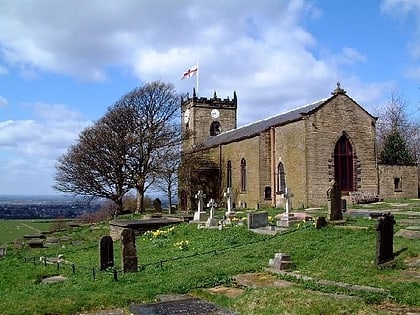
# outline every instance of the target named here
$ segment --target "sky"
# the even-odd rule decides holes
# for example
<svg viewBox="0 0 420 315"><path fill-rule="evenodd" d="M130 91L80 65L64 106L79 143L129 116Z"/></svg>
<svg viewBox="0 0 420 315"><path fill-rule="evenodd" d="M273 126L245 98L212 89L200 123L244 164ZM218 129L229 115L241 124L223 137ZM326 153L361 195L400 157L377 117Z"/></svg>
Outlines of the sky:
<svg viewBox="0 0 420 315"><path fill-rule="evenodd" d="M82 130L105 114L107 108L134 88L156 80L173 83L178 93L191 93L195 86L200 97L212 97L215 90L219 98L232 97L235 90L238 97L238 125L244 125L330 96L339 81L348 95L373 114L390 100L391 93L399 93L407 101L411 117L420 119L420 0L357 0L347 1L325 0L213 0L125 0L121 1L101 0L0 0L0 194L39 195L58 194L53 189L56 161L76 140ZM199 69L198 88L196 77L180 80L182 72L197 64Z"/></svg>

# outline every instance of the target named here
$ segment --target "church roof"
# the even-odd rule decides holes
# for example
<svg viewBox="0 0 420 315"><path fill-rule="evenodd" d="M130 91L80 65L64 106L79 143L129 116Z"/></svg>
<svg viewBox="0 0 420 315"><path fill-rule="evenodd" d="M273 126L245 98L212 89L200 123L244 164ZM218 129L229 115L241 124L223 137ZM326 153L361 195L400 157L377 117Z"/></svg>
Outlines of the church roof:
<svg viewBox="0 0 420 315"><path fill-rule="evenodd" d="M279 126L301 119L303 115L309 114L317 109L335 96L333 96L291 110L277 115L242 126L241 127L224 132L216 136L209 137L203 144L203 146L208 148L223 144L237 141L258 135L263 132L268 130L272 127Z"/></svg>

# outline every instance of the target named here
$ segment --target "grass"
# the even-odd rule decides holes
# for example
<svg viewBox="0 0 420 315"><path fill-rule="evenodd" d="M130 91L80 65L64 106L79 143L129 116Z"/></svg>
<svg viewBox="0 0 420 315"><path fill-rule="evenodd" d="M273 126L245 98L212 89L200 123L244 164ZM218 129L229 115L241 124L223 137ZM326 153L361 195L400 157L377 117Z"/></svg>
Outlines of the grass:
<svg viewBox="0 0 420 315"><path fill-rule="evenodd" d="M38 233L42 231L48 231L51 225L51 221L39 220L4 220L0 219L0 244L12 242L16 239L21 238L26 234L34 234Z"/></svg>
<svg viewBox="0 0 420 315"><path fill-rule="evenodd" d="M150 233L137 237L136 246L141 270L137 273L122 274L120 243L116 242L114 246L115 267L118 272L118 281L114 281L112 272L98 271L98 239L109 232L107 223L99 224L94 228L84 227L53 234L58 237L65 236L69 239L54 248L9 250L7 256L0 261L0 313L27 314L71 314L109 308L127 308L129 304L154 301L157 294L182 293L191 293L243 314L379 314L386 313L381 307L386 303L408 308L420 306L420 281L407 273L406 259L419 256L420 241L394 237L394 252L401 251L395 268L379 269L374 263L376 247L375 221L364 218L348 218L347 225L366 227L363 229L343 229L331 225L318 231L309 225L275 237L255 234L241 225L221 230L197 229L195 225L182 224L155 234ZM334 286L320 285L315 282L294 280L294 285L284 288L273 288L247 289L236 298L210 294L206 288L222 285L231 286L233 275L249 272L261 271L276 252L288 252L296 266L295 272L314 278L389 289L390 294L353 293ZM55 265L44 266L39 260L40 256L52 257L62 254L76 266L74 275L70 264L62 265L58 271ZM40 283L43 277L57 274L68 277L68 281L51 285ZM337 293L343 293L354 296L337 299ZM387 208L386 203L377 209ZM418 209L418 205L413 203L413 209ZM95 280L92 276L95 267Z"/></svg>

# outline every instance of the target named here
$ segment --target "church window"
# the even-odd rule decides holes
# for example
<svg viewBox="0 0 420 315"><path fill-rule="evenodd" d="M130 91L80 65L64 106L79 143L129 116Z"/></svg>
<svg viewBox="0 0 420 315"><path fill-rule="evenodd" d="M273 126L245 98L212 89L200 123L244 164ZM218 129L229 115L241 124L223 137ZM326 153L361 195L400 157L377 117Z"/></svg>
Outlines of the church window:
<svg viewBox="0 0 420 315"><path fill-rule="evenodd" d="M354 191L354 174L353 151L352 146L350 142L346 136L342 135L336 144L334 152L334 162L335 180L338 186L341 191Z"/></svg>
<svg viewBox="0 0 420 315"><path fill-rule="evenodd" d="M394 180L394 191L402 191L402 183L401 178L397 177L395 177Z"/></svg>
<svg viewBox="0 0 420 315"><path fill-rule="evenodd" d="M264 190L264 199L266 200L270 200L271 198L271 193L272 191L270 186L266 186Z"/></svg>
<svg viewBox="0 0 420 315"><path fill-rule="evenodd" d="M243 157L241 160L241 191L246 191L246 185L247 187L246 178L246 161Z"/></svg>
<svg viewBox="0 0 420 315"><path fill-rule="evenodd" d="M230 160L228 161L227 162L227 188L232 187L232 164Z"/></svg>
<svg viewBox="0 0 420 315"><path fill-rule="evenodd" d="M279 194L283 194L285 191L286 186L285 175L284 166L282 162L279 162L278 166L277 167L277 193Z"/></svg>
<svg viewBox="0 0 420 315"><path fill-rule="evenodd" d="M210 127L210 136L215 136L221 133L221 124L217 121L213 121Z"/></svg>

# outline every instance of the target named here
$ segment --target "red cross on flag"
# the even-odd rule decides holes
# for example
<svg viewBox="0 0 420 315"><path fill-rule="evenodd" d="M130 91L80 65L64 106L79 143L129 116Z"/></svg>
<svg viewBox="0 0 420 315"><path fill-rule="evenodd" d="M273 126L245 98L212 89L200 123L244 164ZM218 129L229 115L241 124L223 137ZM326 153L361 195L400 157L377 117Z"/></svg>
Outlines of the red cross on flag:
<svg viewBox="0 0 420 315"><path fill-rule="evenodd" d="M196 74L197 74L198 70L198 66L197 65L190 68L184 72L181 78L182 80L188 78L190 78Z"/></svg>

